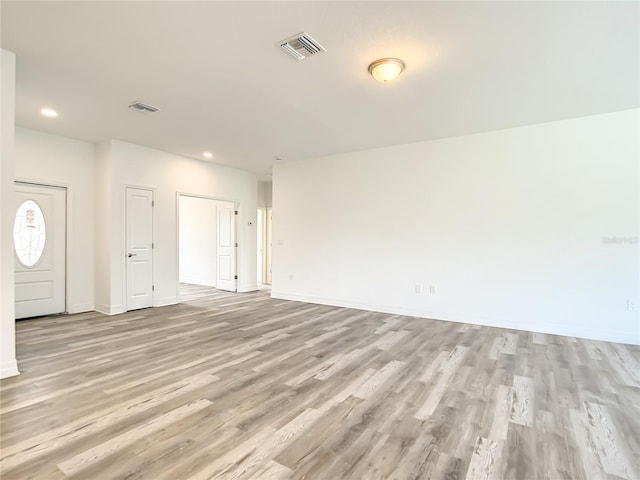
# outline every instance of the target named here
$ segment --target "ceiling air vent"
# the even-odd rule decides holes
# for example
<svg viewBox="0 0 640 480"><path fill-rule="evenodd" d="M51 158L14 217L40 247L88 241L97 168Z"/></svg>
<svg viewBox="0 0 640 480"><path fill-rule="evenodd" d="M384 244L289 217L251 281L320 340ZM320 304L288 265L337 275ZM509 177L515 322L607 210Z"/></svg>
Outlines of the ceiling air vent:
<svg viewBox="0 0 640 480"><path fill-rule="evenodd" d="M137 101L129 105L128 107L131 108L141 111L146 112L154 113L160 110L156 107L142 102Z"/></svg>
<svg viewBox="0 0 640 480"><path fill-rule="evenodd" d="M297 60L302 60L309 56L326 51L327 50L323 47L309 35L303 32L279 42L280 48Z"/></svg>

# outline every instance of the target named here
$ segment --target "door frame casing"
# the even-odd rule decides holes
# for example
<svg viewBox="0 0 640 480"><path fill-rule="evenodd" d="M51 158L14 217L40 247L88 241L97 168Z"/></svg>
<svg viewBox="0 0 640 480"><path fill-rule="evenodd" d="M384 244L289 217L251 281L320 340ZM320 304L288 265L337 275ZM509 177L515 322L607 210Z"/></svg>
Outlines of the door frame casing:
<svg viewBox="0 0 640 480"><path fill-rule="evenodd" d="M268 205L265 209L264 229L265 231L264 235L265 249L266 253L264 255L264 271L265 284L272 286L272 245L273 241L272 228L273 207Z"/></svg>
<svg viewBox="0 0 640 480"><path fill-rule="evenodd" d="M260 266L261 275L258 281L258 287L265 285L266 275L265 269L266 261L266 248L265 250L266 242L266 207L262 206L257 206L256 230L257 234L259 233L262 241L257 245L261 252L261 253L257 258L257 266ZM261 227L259 232L258 229L259 225Z"/></svg>
<svg viewBox="0 0 640 480"><path fill-rule="evenodd" d="M238 226L241 210L241 202L238 200L214 196L205 195L181 191L177 191L175 198L175 209L176 221L175 234L176 248L175 252L176 264L176 269L175 290L178 303L180 302L180 267L179 263L180 251L180 236L179 205L180 196L185 196L222 202L233 203L235 208L239 212L238 217L235 222L235 233L236 243L240 244L238 237ZM241 262L241 249L237 246L236 253L236 273L238 273ZM236 290L238 290L239 280L236 283Z"/></svg>
<svg viewBox="0 0 640 480"><path fill-rule="evenodd" d="M271 252L272 244L271 239L272 235L270 230L272 221L272 207L268 206L259 206L257 211L262 220L262 229L261 233L262 237L262 245L259 246L262 250L262 269L262 276L259 283L263 286L266 285L271 286Z"/></svg>
<svg viewBox="0 0 640 480"><path fill-rule="evenodd" d="M152 201L155 206L156 198L156 189L152 187L129 184L123 184L121 189L122 207L121 211L122 215L122 263L123 267L122 274L122 311L125 312L127 311L127 258L126 256L127 252L127 189L131 188L134 189L150 191L152 195ZM156 249L152 248L151 256L152 266L152 285L156 285ZM156 235L155 208L156 207L152 206L151 212L152 220L152 243L155 243ZM157 297L155 289L152 289L152 307L157 307Z"/></svg>
<svg viewBox="0 0 640 480"><path fill-rule="evenodd" d="M40 187L46 187L61 188L65 189L65 250L65 263L64 261L65 277L64 287L65 293L65 303L64 314L71 314L76 313L72 307L73 292L69 287L72 283L73 260L72 256L73 248L73 217L72 213L73 197L73 186L68 184L35 179L31 178L27 179L23 177L16 177L13 182L14 186L18 184ZM13 233L12 236L12 243L13 257L15 260L15 249L13 243ZM13 210L17 207L14 205ZM15 210L13 214L15 217Z"/></svg>

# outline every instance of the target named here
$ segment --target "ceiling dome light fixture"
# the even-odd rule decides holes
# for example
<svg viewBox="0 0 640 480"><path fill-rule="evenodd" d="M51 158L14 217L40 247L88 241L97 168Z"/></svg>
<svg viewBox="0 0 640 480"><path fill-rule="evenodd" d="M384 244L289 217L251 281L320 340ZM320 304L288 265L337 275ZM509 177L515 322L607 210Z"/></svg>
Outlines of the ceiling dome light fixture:
<svg viewBox="0 0 640 480"><path fill-rule="evenodd" d="M387 83L398 77L405 67L405 65L403 61L397 58L382 58L371 63L368 68L369 73L373 76L373 78L382 83Z"/></svg>
<svg viewBox="0 0 640 480"><path fill-rule="evenodd" d="M54 118L58 116L58 113L54 110L50 108L43 108L42 107L41 112L42 115L47 117Z"/></svg>
<svg viewBox="0 0 640 480"><path fill-rule="evenodd" d="M213 153L208 151L204 152L203 155L204 157L209 159L213 158Z"/></svg>

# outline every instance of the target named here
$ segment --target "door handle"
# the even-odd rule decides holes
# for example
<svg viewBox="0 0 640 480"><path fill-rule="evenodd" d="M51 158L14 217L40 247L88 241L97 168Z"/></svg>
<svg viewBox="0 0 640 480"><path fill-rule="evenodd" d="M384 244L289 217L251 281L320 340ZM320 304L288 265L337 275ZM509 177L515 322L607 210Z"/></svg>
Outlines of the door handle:
<svg viewBox="0 0 640 480"><path fill-rule="evenodd" d="M137 255L138 254L129 253L128 256L130 258Z"/></svg>

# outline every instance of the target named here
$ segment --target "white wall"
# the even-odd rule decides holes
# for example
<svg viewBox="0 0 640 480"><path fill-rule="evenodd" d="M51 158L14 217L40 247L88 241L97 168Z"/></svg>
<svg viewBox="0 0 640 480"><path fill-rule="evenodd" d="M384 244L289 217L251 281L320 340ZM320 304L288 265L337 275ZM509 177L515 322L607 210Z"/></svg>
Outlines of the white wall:
<svg viewBox="0 0 640 480"><path fill-rule="evenodd" d="M124 194L126 186L154 189L155 202L154 217L154 233L155 251L154 262L155 306L178 303L177 194L181 193L232 201L239 203L238 228L238 257L239 291L251 291L256 289L256 246L255 219L257 211L257 179L253 173L191 159L141 146L114 140L108 146L101 146L104 151L109 150L108 168L110 173L111 212L101 211L102 205L98 205L97 215L110 215L108 238L109 236L110 280L107 293L104 286L95 294L99 298L109 298L109 305L96 304L100 311L112 314L124 311L125 307Z"/></svg>
<svg viewBox="0 0 640 480"><path fill-rule="evenodd" d="M22 128L16 128L15 149L15 180L67 187L67 310L70 314L94 310L94 144Z"/></svg>
<svg viewBox="0 0 640 480"><path fill-rule="evenodd" d="M112 221L111 170L110 160L111 156L111 141L105 141L96 145L94 186L95 216L95 249L94 253L95 263L95 309L101 312L110 313L111 299L111 225Z"/></svg>
<svg viewBox="0 0 640 480"><path fill-rule="evenodd" d="M216 287L216 254L217 240L216 236L217 220L217 202L210 199L179 195L179 282Z"/></svg>
<svg viewBox="0 0 640 480"><path fill-rule="evenodd" d="M628 310L628 300L639 304L639 110L631 110L468 136L391 147L278 165L274 169L274 209L273 296L440 319L640 344L639 312ZM602 237L616 237L627 243L606 243Z"/></svg>
<svg viewBox="0 0 640 480"><path fill-rule="evenodd" d="M15 93L15 72L16 58L14 53L4 50L0 50L0 142L0 152L1 156L0 169L0 317L0 379L18 374L15 350L15 316L14 293L14 253L13 244L14 194L13 181L14 167Z"/></svg>
<svg viewBox="0 0 640 480"><path fill-rule="evenodd" d="M272 207L272 182L264 182L260 181L262 182L258 182L258 196L257 200L258 204L258 207Z"/></svg>

